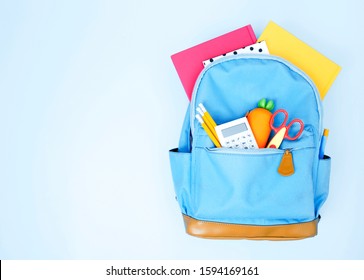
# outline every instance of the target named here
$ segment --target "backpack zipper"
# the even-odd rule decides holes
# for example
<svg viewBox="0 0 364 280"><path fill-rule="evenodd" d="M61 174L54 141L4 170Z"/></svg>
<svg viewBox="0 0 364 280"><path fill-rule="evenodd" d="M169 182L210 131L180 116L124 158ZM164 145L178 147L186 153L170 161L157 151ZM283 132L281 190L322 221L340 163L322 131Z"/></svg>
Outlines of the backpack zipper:
<svg viewBox="0 0 364 280"><path fill-rule="evenodd" d="M209 152L211 153L226 154L249 155L266 155L283 154L287 151L291 152L306 149L312 149L316 147L308 146L310 147L285 148L287 149L264 148L260 149L244 149L224 148L212 148L206 147L202 148L202 147L199 149L204 149Z"/></svg>
<svg viewBox="0 0 364 280"><path fill-rule="evenodd" d="M285 176L290 176L294 174L295 170L293 160L293 156L290 150L288 149L284 151L284 152L277 170L280 175Z"/></svg>

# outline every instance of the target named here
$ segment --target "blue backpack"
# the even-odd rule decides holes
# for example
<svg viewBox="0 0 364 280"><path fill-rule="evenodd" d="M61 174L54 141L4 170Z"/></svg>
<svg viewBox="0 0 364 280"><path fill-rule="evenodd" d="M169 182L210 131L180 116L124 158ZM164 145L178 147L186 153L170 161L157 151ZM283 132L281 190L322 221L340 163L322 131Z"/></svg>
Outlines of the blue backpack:
<svg viewBox="0 0 364 280"><path fill-rule="evenodd" d="M217 60L202 71L195 85L193 95L183 125L178 148L170 150L169 155L176 197L183 215L186 232L194 236L207 238L289 240L311 237L317 235L317 226L320 219L319 211L328 196L331 157L319 158L320 139L323 132L322 117L322 104L316 87L307 75L290 63L279 57L266 55L238 55ZM303 120L304 130L298 139L294 141L284 140L279 148L245 149L217 148L195 117L198 104L203 103L210 114L218 125L243 117L257 106L258 101L263 98L274 100L276 109L284 108L292 117ZM283 176L277 172L283 157L288 153L292 155L294 172L291 176Z"/></svg>

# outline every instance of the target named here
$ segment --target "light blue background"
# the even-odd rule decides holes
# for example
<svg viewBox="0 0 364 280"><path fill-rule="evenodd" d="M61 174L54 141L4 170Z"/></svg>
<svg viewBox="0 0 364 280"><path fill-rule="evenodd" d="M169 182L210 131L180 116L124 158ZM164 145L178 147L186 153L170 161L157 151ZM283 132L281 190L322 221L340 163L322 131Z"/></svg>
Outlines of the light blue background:
<svg viewBox="0 0 364 280"><path fill-rule="evenodd" d="M13 0L0 2L0 259L364 259L364 243L363 131L362 115L364 103L363 70L364 24L361 1L293 1L289 0L235 1L156 1L29 1ZM324 101L325 113L324 125L331 129L326 152L333 157L330 196L321 213L318 237L294 242L219 241L198 239L185 234L182 220L174 194L168 159L168 149L176 147L184 115L188 102L181 84L170 59L170 55L211 38L251 23L258 37L271 19L341 65L343 69Z"/></svg>

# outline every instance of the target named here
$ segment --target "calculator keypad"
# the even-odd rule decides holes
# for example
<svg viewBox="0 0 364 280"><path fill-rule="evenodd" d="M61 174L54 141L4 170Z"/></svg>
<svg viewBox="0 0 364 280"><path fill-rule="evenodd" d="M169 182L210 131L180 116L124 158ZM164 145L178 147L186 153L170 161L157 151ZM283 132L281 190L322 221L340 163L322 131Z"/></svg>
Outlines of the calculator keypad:
<svg viewBox="0 0 364 280"><path fill-rule="evenodd" d="M247 119L246 116L242 118L238 119L216 126L215 129L221 144L224 147L236 149L258 149L255 139Z"/></svg>
<svg viewBox="0 0 364 280"><path fill-rule="evenodd" d="M225 144L224 146L228 148L241 149L253 149L258 148L254 143L253 138L252 140L252 136L250 133L246 135L240 135L236 137L232 137L228 139L226 139Z"/></svg>

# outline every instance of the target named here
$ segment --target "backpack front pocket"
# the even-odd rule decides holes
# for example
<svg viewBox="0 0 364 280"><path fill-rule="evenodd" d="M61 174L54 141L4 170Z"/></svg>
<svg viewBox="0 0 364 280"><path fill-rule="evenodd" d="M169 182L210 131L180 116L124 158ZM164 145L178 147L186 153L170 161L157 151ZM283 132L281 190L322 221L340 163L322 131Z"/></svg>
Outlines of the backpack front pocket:
<svg viewBox="0 0 364 280"><path fill-rule="evenodd" d="M191 191L193 217L203 220L242 224L269 225L305 222L315 219L314 206L313 168L315 149L307 146L307 148L296 148L289 150L293 157L294 173L289 176L282 176L277 171L285 151L278 149L262 149L244 150L220 148L196 148L192 163L193 167Z"/></svg>

